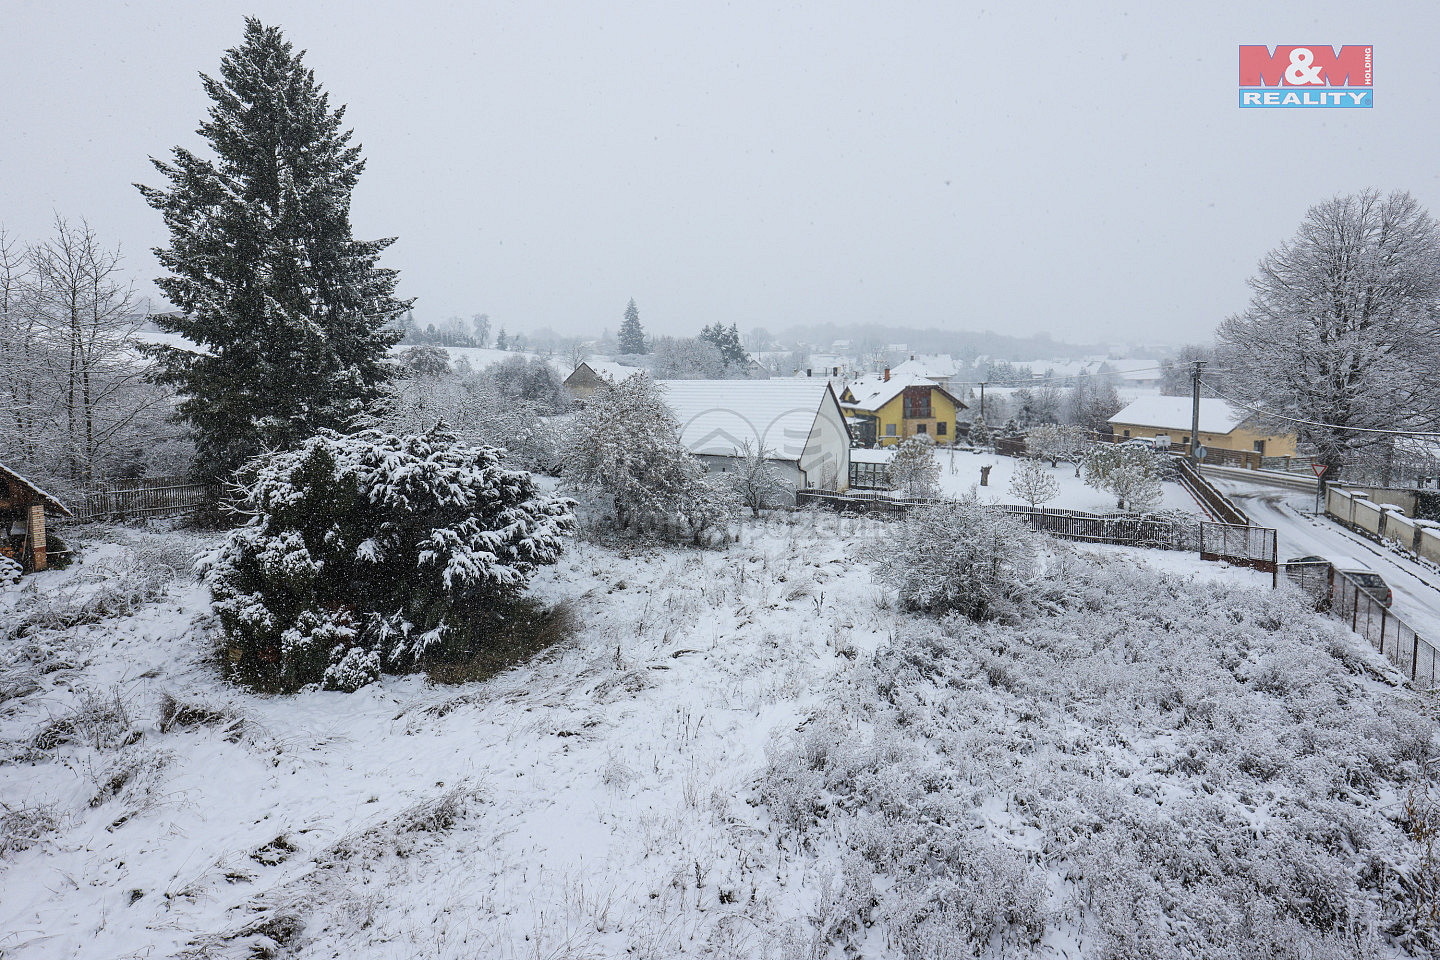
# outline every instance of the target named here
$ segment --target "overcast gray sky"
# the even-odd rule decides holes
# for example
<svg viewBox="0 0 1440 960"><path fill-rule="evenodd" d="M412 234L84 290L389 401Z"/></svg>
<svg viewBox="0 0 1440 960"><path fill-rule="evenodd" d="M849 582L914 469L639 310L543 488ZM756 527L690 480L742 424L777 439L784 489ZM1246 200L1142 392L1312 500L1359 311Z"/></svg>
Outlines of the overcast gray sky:
<svg viewBox="0 0 1440 960"><path fill-rule="evenodd" d="M1368 186L1409 189L1440 215L1438 144L1440 3L1236 3L1057 4L686 2L495 3L8 2L0 37L0 222L24 238L42 238L53 211L88 219L146 281L157 272L148 249L166 239L161 221L129 184L158 181L146 157L202 144L194 132L207 106L196 72L215 72L223 50L240 42L246 13L280 24L348 116L369 161L352 210L357 236L399 236L387 256L422 321L484 311L511 329L614 330L633 295L651 332L690 333L715 320L750 327L831 320L1052 335L1065 340L1176 342L1207 338L1220 318L1242 307L1257 257L1292 233L1311 202ZM1374 110L1240 110L1236 104L1238 44L1375 44Z"/></svg>

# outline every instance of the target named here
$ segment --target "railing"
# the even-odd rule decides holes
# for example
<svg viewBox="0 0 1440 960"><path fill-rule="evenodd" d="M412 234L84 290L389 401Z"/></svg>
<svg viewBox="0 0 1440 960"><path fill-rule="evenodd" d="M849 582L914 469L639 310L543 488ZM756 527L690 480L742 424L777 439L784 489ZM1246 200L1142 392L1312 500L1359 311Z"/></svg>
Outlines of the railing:
<svg viewBox="0 0 1440 960"><path fill-rule="evenodd" d="M1433 689L1440 683L1440 653L1432 643L1420 636L1412 626L1388 609L1381 600L1348 575L1335 569L1328 563L1285 564L1286 577L1314 600L1317 610L1324 611L1346 623L1393 663L1420 689Z"/></svg>
<svg viewBox="0 0 1440 960"><path fill-rule="evenodd" d="M138 480L114 481L92 484L70 499L71 521L76 523L124 520L183 515L219 498L219 484L192 482L185 478L151 478Z"/></svg>
<svg viewBox="0 0 1440 960"><path fill-rule="evenodd" d="M1181 484L1196 498L1206 512L1218 522L1242 526L1251 524L1249 518L1241 509L1225 496L1197 471L1188 460L1182 457L1175 457L1171 459L1177 470Z"/></svg>

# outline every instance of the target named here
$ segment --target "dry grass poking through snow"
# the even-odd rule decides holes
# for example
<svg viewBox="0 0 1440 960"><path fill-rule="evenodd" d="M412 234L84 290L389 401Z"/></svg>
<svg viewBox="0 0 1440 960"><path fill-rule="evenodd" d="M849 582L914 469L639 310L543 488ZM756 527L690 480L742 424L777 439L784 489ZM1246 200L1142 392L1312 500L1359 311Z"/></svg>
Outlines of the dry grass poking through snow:
<svg viewBox="0 0 1440 960"><path fill-rule="evenodd" d="M1115 563L1082 565L1065 583L1060 610L1017 626L912 622L859 671L833 680L829 704L776 746L761 791L783 831L839 876L824 910L830 942L864 954L915 958L1068 954L1096 958L1327 958L1380 956L1397 949L1425 957L1440 944L1436 930L1416 921L1426 907L1416 881L1424 872L1420 848L1408 837L1403 806L1425 759L1440 750L1436 727L1417 712L1415 698L1377 678L1394 677L1370 652L1357 650L1336 624L1315 619L1292 594L1192 583Z"/></svg>

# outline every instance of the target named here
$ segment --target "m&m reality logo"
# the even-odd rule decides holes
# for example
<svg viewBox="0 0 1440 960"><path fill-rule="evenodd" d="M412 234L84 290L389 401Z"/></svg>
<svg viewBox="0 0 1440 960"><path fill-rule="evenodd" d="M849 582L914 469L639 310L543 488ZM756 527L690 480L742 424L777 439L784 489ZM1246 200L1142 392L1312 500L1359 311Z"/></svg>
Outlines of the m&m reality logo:
<svg viewBox="0 0 1440 960"><path fill-rule="evenodd" d="M1273 51L1266 45L1239 45L1239 107L1247 108L1373 108L1372 70L1373 65L1372 45L1344 45L1337 52L1329 45L1276 46Z"/></svg>

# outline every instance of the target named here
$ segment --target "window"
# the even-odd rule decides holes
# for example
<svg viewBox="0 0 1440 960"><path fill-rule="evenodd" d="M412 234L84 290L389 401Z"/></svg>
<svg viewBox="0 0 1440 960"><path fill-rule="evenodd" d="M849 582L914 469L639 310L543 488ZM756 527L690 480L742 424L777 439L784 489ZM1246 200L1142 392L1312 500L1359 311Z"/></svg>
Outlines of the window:
<svg viewBox="0 0 1440 960"><path fill-rule="evenodd" d="M939 436L943 436L947 435L947 423L944 421L938 421L936 425L936 434Z"/></svg>
<svg viewBox="0 0 1440 960"><path fill-rule="evenodd" d="M1130 430L1126 428L1123 432L1123 436L1127 438L1130 437Z"/></svg>
<svg viewBox="0 0 1440 960"><path fill-rule="evenodd" d="M1189 435L1184 435L1181 442L1184 444L1189 444L1190 440Z"/></svg>
<svg viewBox="0 0 1440 960"><path fill-rule="evenodd" d="M896 425L892 423L886 425L885 436L892 437L896 436Z"/></svg>
<svg viewBox="0 0 1440 960"><path fill-rule="evenodd" d="M1254 452L1255 452L1263 456L1265 453L1265 440L1255 440L1253 446Z"/></svg>
<svg viewBox="0 0 1440 960"><path fill-rule="evenodd" d="M931 415L931 389L927 387L909 387L904 390L902 402L902 414L905 419L929 419Z"/></svg>
<svg viewBox="0 0 1440 960"><path fill-rule="evenodd" d="M916 434L925 434L928 432L927 428L927 424L921 423L916 425Z"/></svg>

